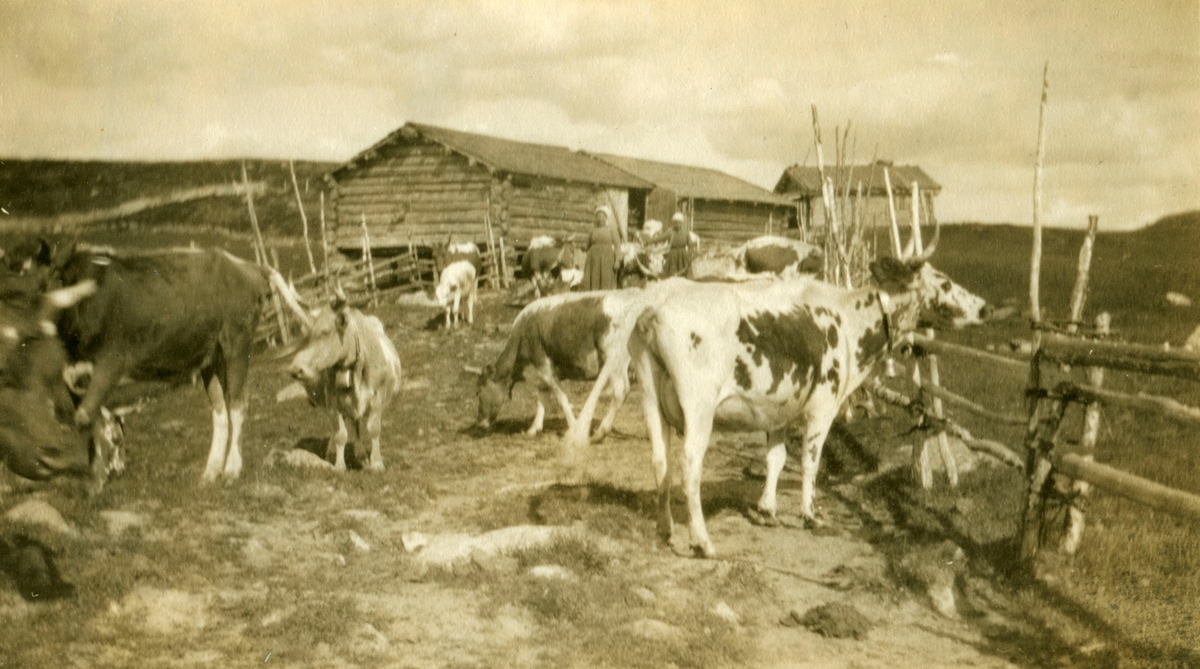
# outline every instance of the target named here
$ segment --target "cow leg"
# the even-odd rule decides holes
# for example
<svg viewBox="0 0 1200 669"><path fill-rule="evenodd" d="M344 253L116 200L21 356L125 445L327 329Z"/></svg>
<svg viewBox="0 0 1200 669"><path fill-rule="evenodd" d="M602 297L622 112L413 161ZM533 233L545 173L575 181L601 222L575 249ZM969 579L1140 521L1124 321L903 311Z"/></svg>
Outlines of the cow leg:
<svg viewBox="0 0 1200 669"><path fill-rule="evenodd" d="M544 422L545 411L545 407L540 389L537 393L537 403L535 416L530 426L526 431L526 435L531 436L536 436L542 431Z"/></svg>
<svg viewBox="0 0 1200 669"><path fill-rule="evenodd" d="M647 351L640 351L634 357L635 370L642 389L643 412L652 448L652 461L658 497L658 512L656 520L656 529L661 540L669 545L671 539L673 522L670 507L670 486L668 452L670 434L669 430L664 430L665 418L659 406L659 399L653 371L653 363Z"/></svg>
<svg viewBox="0 0 1200 669"><path fill-rule="evenodd" d="M617 412L624 402L628 394L630 387L627 366L612 376L610 383L612 393L611 402L607 411L591 440L596 443L602 441L612 429Z"/></svg>
<svg viewBox="0 0 1200 669"><path fill-rule="evenodd" d="M221 358L224 366L224 381L226 402L229 409L230 429L228 451L223 472L224 477L228 480L238 479L243 465L240 444L240 438L248 404L246 389L251 344L248 331L244 342L235 340L223 342ZM218 378L221 371L218 367Z"/></svg>
<svg viewBox="0 0 1200 669"><path fill-rule="evenodd" d="M468 318L467 317L468 324L473 324L473 310L476 299L476 290L473 286L467 296Z"/></svg>
<svg viewBox="0 0 1200 669"><path fill-rule="evenodd" d="M118 355L102 353L93 364L92 377L84 397L74 413L74 420L77 427L83 427L90 426L94 418L99 416L100 408L111 391L117 386L125 371L125 366L122 358Z"/></svg>
<svg viewBox="0 0 1200 669"><path fill-rule="evenodd" d="M205 381L206 389L211 403L213 423L213 433L210 451L202 478L203 483L214 483L220 475L226 458L226 453L230 431L230 422L225 399L225 393L219 375L209 372Z"/></svg>
<svg viewBox="0 0 1200 669"><path fill-rule="evenodd" d="M346 470L345 452L345 448L348 441L348 430L346 426L344 418L340 412L335 412L335 429L329 440L326 451L326 460L330 461L334 464L335 470L343 472Z"/></svg>
<svg viewBox="0 0 1200 669"><path fill-rule="evenodd" d="M816 477L824 443L836 415L836 411L829 411L827 415L813 416L809 419L804 436L802 462L802 491L801 516L814 525L820 525L815 516L813 503Z"/></svg>
<svg viewBox="0 0 1200 669"><path fill-rule="evenodd" d="M360 421L359 432L360 443L364 433L364 426L366 435L369 439L371 444L371 449L369 465L369 470L377 472L383 472L385 468L380 448L381 424L382 411L378 410L373 410L365 421Z"/></svg>
<svg viewBox="0 0 1200 669"><path fill-rule="evenodd" d="M456 289L454 293L453 310L453 321L456 328L461 319L461 312L460 307L461 303L462 293L460 289Z"/></svg>
<svg viewBox="0 0 1200 669"><path fill-rule="evenodd" d="M788 430L770 430L767 435L768 451L766 457L766 482L761 496L757 504L757 510L761 516L764 524L773 526L778 524L777 515L777 486L779 478L787 459L786 442Z"/></svg>
<svg viewBox="0 0 1200 669"><path fill-rule="evenodd" d="M686 423L683 452L683 475L684 491L688 504L690 537L690 547L697 556L711 558L716 554L706 528L701 499L701 482L704 456L711 436L713 418L712 411L694 410L685 417Z"/></svg>

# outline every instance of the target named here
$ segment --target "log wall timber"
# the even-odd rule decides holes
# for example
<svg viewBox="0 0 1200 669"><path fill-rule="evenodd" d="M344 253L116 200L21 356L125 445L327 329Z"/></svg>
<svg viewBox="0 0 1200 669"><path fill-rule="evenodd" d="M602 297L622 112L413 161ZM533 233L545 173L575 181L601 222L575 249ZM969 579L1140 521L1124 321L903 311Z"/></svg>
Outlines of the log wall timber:
<svg viewBox="0 0 1200 669"><path fill-rule="evenodd" d="M783 223L795 209L789 206L703 200L696 200L695 207L693 231L703 239L710 238L739 243L764 234L769 221L773 221L775 229L782 234L787 233Z"/></svg>
<svg viewBox="0 0 1200 669"><path fill-rule="evenodd" d="M511 186L508 190L506 229L508 234L519 242L527 242L532 236L549 234L562 239L573 235L579 239L586 239L594 225L596 218L595 209L602 204L607 204L606 190L593 185L538 180L529 185Z"/></svg>
<svg viewBox="0 0 1200 669"><path fill-rule="evenodd" d="M364 216L373 247L407 246L410 242L423 245L444 242L448 236L457 241L482 241L485 236L483 222L488 210L488 197L494 180L485 166L471 163L466 157L446 151L437 144L401 144L388 147L373 160L343 175L337 184L336 211L338 225L335 234L337 247L353 249L360 247L362 231L359 222Z"/></svg>

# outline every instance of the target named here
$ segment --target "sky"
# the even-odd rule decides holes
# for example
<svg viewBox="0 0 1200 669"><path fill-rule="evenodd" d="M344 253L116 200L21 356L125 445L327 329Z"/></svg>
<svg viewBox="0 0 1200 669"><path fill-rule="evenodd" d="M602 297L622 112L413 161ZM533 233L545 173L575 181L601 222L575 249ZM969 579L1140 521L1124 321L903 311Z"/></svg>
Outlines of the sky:
<svg viewBox="0 0 1200 669"><path fill-rule="evenodd" d="M1098 213L1102 231L1135 228L1170 213L1200 208L1200 0L955 0L726 2L530 0L504 2L412 1L226 0L0 0L0 157L160 161L252 157L345 161L409 120L514 139L717 168L771 190L787 164L815 164L812 107L818 110L826 161L833 161L835 132L848 128L847 157L864 163L876 157L921 166L944 187L936 206L941 220L1029 223L1033 215L1033 179L1043 66L1050 64L1042 222L1077 228Z"/></svg>

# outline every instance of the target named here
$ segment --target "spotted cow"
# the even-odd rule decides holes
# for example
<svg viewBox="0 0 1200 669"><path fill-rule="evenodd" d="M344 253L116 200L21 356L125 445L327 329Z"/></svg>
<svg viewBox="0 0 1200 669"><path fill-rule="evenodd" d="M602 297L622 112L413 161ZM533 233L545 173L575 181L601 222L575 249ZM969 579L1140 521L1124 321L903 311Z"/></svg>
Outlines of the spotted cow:
<svg viewBox="0 0 1200 669"><path fill-rule="evenodd" d="M823 253L819 248L799 240L775 236L763 236L750 240L734 251L735 270L753 274L767 273L777 275L817 274L823 270Z"/></svg>
<svg viewBox="0 0 1200 669"><path fill-rule="evenodd" d="M867 376L874 362L883 356L898 333L915 327L920 308L962 309L961 322L979 322L981 306L947 304L956 297L939 282L929 282L923 257L904 261L885 257L870 268L880 287L848 290L808 278L738 283L694 283L641 313L629 344L635 370L643 391L643 409L653 449L654 470L659 492L659 534L669 540L671 532L667 452L668 426L684 435L683 474L693 549L706 557L715 554L702 517L700 486L703 459L713 429L768 432L767 482L756 507L772 522L776 515L776 485L786 458L785 439L793 425L804 424L801 516L815 523L813 496L818 463L825 438L843 403Z"/></svg>

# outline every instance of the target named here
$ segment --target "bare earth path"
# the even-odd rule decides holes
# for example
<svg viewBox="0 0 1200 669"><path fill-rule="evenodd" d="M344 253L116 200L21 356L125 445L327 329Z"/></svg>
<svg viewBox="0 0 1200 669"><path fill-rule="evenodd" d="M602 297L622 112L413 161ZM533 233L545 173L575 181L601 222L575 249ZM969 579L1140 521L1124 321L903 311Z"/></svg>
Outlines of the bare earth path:
<svg viewBox="0 0 1200 669"><path fill-rule="evenodd" d="M30 486L4 473L0 494L6 508L31 497L49 500L78 530L59 558L65 578L80 587L76 601L28 605L9 586L0 591L1 666L109 667L180 666L406 667L608 666L685 667L993 667L1041 664L1047 655L1023 655L1026 641L1042 635L1008 598L929 541L906 536L885 504L873 500L850 475L821 482L819 500L831 528L817 532L795 527L799 484L786 475L779 498L785 527L753 526L742 513L757 497L761 482L743 471L763 456L760 446L738 447L748 436L721 436L708 454L703 495L719 559L703 561L682 555L687 529L677 524L674 547L662 546L654 535L649 454L635 394L621 412L615 435L593 449L584 485L558 485L558 434L564 421L551 409L547 434L532 439L519 433L532 413L532 389L519 384L496 432L475 431L474 379L462 366L485 364L498 352L515 311L496 302L484 304L474 329L450 333L424 328L435 313L415 306L387 305L380 314L402 354L406 385L384 425L384 474L309 470L271 464L270 450L322 449L330 422L302 402L275 404L274 393L288 382L276 364L253 369L251 413L245 436L247 466L240 481L224 487L198 487L211 425L201 391L191 387L167 392L129 422L129 470L92 501L67 486ZM479 551L449 566L428 565L415 543L524 525L556 528L549 543L500 553ZM828 638L796 623L795 618L822 604L849 604L871 624L856 637ZM958 594L957 610L939 615L926 592L940 578ZM1056 634L1072 647L1087 646L1088 634L1065 625ZM576 399L588 390L583 384L570 387ZM910 544L914 551L905 555L891 547Z"/></svg>

